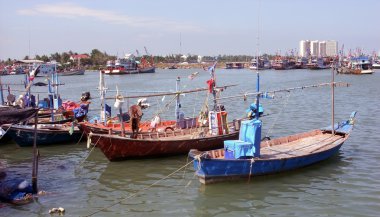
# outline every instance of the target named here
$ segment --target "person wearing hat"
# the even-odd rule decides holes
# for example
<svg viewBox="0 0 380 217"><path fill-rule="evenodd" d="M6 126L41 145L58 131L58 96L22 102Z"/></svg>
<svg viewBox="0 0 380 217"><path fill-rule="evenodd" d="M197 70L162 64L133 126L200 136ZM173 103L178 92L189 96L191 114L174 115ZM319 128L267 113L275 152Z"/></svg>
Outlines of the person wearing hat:
<svg viewBox="0 0 380 217"><path fill-rule="evenodd" d="M137 138L137 135L139 131L139 124L143 114L142 111L142 101L140 98L137 102L137 104L135 105L130 106L129 111L130 118L131 122L132 134L131 138Z"/></svg>

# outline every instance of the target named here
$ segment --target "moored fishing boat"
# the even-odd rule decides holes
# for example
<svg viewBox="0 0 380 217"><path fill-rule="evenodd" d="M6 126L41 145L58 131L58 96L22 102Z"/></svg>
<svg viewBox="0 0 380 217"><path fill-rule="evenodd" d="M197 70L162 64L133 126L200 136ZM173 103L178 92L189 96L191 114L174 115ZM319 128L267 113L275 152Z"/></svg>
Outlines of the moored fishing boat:
<svg viewBox="0 0 380 217"><path fill-rule="evenodd" d="M371 74L375 71L372 69L372 65L368 57L364 56L361 56L357 57L353 57L348 61L347 65L344 65L338 68L337 71L338 73L343 74L358 74L356 75L365 74Z"/></svg>
<svg viewBox="0 0 380 217"><path fill-rule="evenodd" d="M139 73L138 64L135 59L135 56L132 54L126 54L124 58L120 58L116 60L115 61L113 66L110 65L112 64L107 62L107 69L103 71L106 74L112 75L115 74L135 74ZM109 67L108 64L109 64L110 64Z"/></svg>
<svg viewBox="0 0 380 217"><path fill-rule="evenodd" d="M248 178L252 176L263 175L277 173L304 167L326 159L337 153L342 145L348 138L353 127L354 118L356 113L354 111L349 120L334 126L334 132L331 127L323 129L318 129L303 133L278 138L266 141L261 141L261 121L254 121L241 123L247 125L245 135L239 137L244 140L225 141L225 148L216 150L205 151L193 150L189 151L189 156L194 159L194 168L201 183L206 184L243 178Z"/></svg>
<svg viewBox="0 0 380 217"><path fill-rule="evenodd" d="M103 153L110 161L126 160L136 158L159 157L174 155L184 154L188 153L190 149L208 150L218 148L223 146L223 140L236 139L238 136L238 132L236 131L220 135L213 135L208 133L209 127L201 128L197 128L193 128L162 132L141 133L137 135L137 139L134 139L117 135L99 134L90 133L89 137L91 140Z"/></svg>
<svg viewBox="0 0 380 217"><path fill-rule="evenodd" d="M82 133L77 126L76 128L70 124L37 124L37 136L36 140L38 145L49 145L67 143L75 143L79 141L82 135ZM25 125L21 125L15 124L17 125L3 125L3 128L7 131L7 135L9 135L20 147L33 146L34 136L34 130L35 132L34 126Z"/></svg>
<svg viewBox="0 0 380 217"><path fill-rule="evenodd" d="M227 118L227 113L222 105L218 105L216 100L214 100L214 107L213 111L208 111L202 110L198 119L194 118L185 120L183 113L178 110L181 106L179 100L179 94L203 91L208 91L208 94L212 94L216 96L217 92L220 93L222 88L215 87L215 80L214 71L216 63L209 69L213 77L208 81L209 87L195 90L183 91L179 91L179 78L177 79L176 92L153 94L150 96L174 95L176 99L176 113L175 128L165 127L161 130L157 129L153 132L140 132L132 139L126 132L120 135L108 134L90 133L88 137L93 144L101 150L110 161L124 160L134 158L155 157L182 154L188 153L189 150L196 147L202 150L207 150L213 148L222 147L223 143L222 141L226 139L236 139L239 135L234 126L240 126L235 122L228 123ZM102 84L100 90L104 89ZM204 106L205 110L209 106ZM126 129L122 123L122 128Z"/></svg>
<svg viewBox="0 0 380 217"><path fill-rule="evenodd" d="M66 70L59 72L60 77L61 76L65 76L80 75L84 75L85 71L85 69L81 68L73 68L71 69Z"/></svg>
<svg viewBox="0 0 380 217"><path fill-rule="evenodd" d="M242 122L238 140L230 140L224 141L224 148L220 149L207 151L191 150L188 156L193 159L195 172L201 183L206 184L243 178L249 178L253 176L271 174L295 169L303 167L319 162L328 158L337 153L342 145L348 138L353 128L356 111L351 114L350 119L339 124L334 124L334 88L337 84L334 80L334 70L332 82L328 84L332 87L332 126L322 129L313 130L308 132L287 136L272 140L266 141L261 140L262 121L258 118L258 114L254 120ZM257 92L252 95L256 95L256 103L259 104L259 99L264 93ZM288 88L283 91L293 90L296 88ZM256 83L259 84L259 78Z"/></svg>
<svg viewBox="0 0 380 217"><path fill-rule="evenodd" d="M326 69L330 68L330 65L322 58L314 58L316 59L312 59L311 62L306 64L306 68L310 69L311 70L317 70Z"/></svg>
<svg viewBox="0 0 380 217"><path fill-rule="evenodd" d="M372 68L375 69L380 69L380 60L375 60L372 65Z"/></svg>

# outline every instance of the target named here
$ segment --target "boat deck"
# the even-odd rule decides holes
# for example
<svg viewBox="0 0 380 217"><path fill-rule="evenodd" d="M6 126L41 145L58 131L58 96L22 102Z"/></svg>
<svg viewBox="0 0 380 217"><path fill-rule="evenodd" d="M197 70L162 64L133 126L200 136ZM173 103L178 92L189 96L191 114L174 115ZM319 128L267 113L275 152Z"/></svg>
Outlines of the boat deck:
<svg viewBox="0 0 380 217"><path fill-rule="evenodd" d="M315 135L280 144L272 146L266 145L265 146L266 142L261 144L261 157L259 158L266 159L272 159L277 158L275 159L288 158L294 156L299 156L311 154L318 151L330 148L335 145L338 140L344 139L342 135L322 134Z"/></svg>
<svg viewBox="0 0 380 217"><path fill-rule="evenodd" d="M339 144L345 140L345 136L337 134L333 135L330 133L322 133L322 131L317 130L295 135L261 142L261 148L260 159L264 160L273 159L281 159L286 158L297 157L310 154L329 149ZM212 158L217 159L224 159L224 149L219 149L217 150L208 151L208 155Z"/></svg>

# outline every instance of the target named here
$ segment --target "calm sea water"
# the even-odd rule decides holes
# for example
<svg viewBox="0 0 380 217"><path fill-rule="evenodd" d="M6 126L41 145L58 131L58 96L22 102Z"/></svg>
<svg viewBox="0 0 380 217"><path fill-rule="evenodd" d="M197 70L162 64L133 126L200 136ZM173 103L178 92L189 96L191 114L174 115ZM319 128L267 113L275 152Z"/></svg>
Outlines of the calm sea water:
<svg viewBox="0 0 380 217"><path fill-rule="evenodd" d="M200 184L195 176L191 165L176 173L171 174L189 162L186 156L117 162L109 162L100 151L87 149L85 143L40 147L39 189L49 193L32 203L21 206L0 204L0 216L49 216L48 209L61 206L67 210L65 216L214 216L222 217L227 216L380 216L380 174L379 163L380 159L379 136L380 116L379 95L380 71L371 75L360 76L350 75L337 75L336 80L350 83L351 87L341 87L336 89L336 121L346 120L352 111L358 111L356 126L351 136L336 156L322 163L298 170L275 175L254 178L237 182L222 183L206 186ZM261 101L268 116L264 117L263 134L273 137L291 134L330 125L331 111L330 87L322 87L275 95L275 99ZM181 77L181 89L205 87L209 74L201 70L158 70L153 74L126 75L120 76L106 76L106 83L110 90L106 95L113 97L117 85L124 95L146 94L147 91L162 91L175 90L176 77ZM331 80L331 70L313 71L304 70L284 71L269 71L260 72L261 90L272 90L281 88L310 85ZM0 144L0 163L7 168L8 178L22 178L31 179L32 148L19 148L14 142L4 143ZM79 100L82 91L90 91L93 97L91 107L91 116L98 115L99 99L97 99L98 73L86 72L85 76L60 77L61 82L66 84L59 88L63 99ZM245 92L254 92L256 87L256 73L248 70L225 70L216 70L218 85L239 84L222 92L222 96L240 95ZM150 120L157 111L164 118L174 119L174 106L170 103L172 96L148 99L152 107L144 112L144 119ZM196 115L206 100L206 93L185 94L181 99L182 108L187 116ZM244 111L254 99L250 98L246 101L241 97L222 101L228 111L230 120L244 116ZM23 80L23 76L8 76L1 78L3 82L19 83ZM187 76L196 71L200 71L199 76L191 81ZM45 88L35 88L34 92L40 92L40 98L44 97ZM136 103L134 99L124 104ZM108 104L114 104L113 100L108 100ZM165 179L152 186L157 180Z"/></svg>

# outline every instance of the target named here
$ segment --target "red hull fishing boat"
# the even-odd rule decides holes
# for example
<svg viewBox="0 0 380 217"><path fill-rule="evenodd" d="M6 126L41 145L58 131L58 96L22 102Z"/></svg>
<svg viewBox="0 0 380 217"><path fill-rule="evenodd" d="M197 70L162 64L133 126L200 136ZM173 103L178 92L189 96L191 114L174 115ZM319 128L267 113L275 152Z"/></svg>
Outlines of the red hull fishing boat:
<svg viewBox="0 0 380 217"><path fill-rule="evenodd" d="M124 126L124 122L115 128L108 126L103 126L92 124L84 123L80 124L85 131L92 131L88 136L89 142L100 148L100 149L110 161L127 160L125 159L136 158L153 157L184 154L188 153L192 149L208 150L215 148L221 148L225 139L237 139L239 133L235 126L239 126L236 121L228 123L227 118L227 113L217 102L216 97L218 90L228 87L216 87L215 82L214 70L216 63L208 69L211 73L212 77L208 82L208 88L184 91L179 91L179 78L177 79L176 92L172 92L156 94L150 94L151 97L156 96L175 95L176 101L176 120L164 122L159 125L155 128L154 132L150 132L142 126L143 130L138 133L132 139L129 132L130 128L129 124ZM200 119L194 118L185 119L180 110L179 96L184 93L198 92L199 91L207 91L214 96L214 107L213 111L206 112L202 110L203 115ZM104 89L103 83L101 74L100 90ZM129 96L124 98L139 98L143 96ZM102 92L101 92L101 99L105 98ZM170 126L165 124L169 122ZM107 132L106 135L101 133ZM114 133L115 131L121 133ZM173 128L171 124L174 124Z"/></svg>
<svg viewBox="0 0 380 217"><path fill-rule="evenodd" d="M94 144L99 148L110 161L115 161L136 158L157 157L184 154L188 153L191 149L208 150L223 147L223 140L238 139L238 132L233 132L223 135L203 135L207 134L208 128L203 129L199 128L195 128L191 129L176 130L171 132L158 133L145 133L139 134L137 139L128 138L117 135L98 134L90 133L89 137Z"/></svg>

